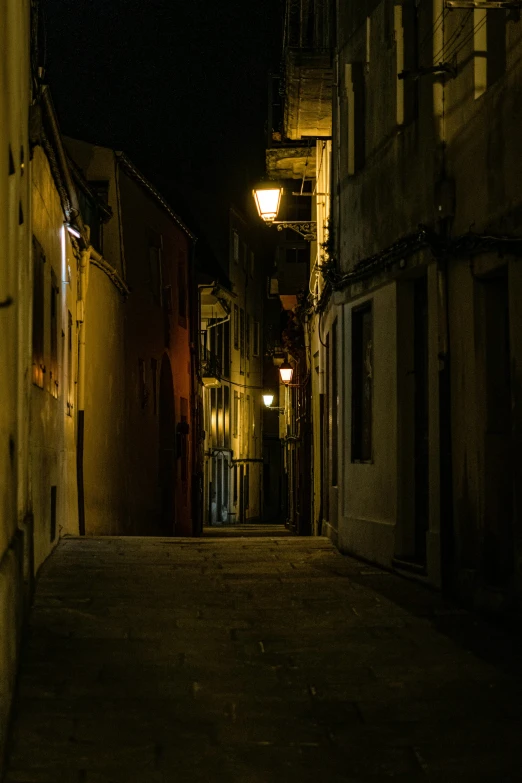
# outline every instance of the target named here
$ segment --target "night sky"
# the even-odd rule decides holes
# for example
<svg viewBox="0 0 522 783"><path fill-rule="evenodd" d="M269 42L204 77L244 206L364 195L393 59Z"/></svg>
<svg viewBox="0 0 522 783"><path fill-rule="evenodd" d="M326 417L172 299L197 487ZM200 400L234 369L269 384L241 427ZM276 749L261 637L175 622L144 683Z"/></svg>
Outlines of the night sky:
<svg viewBox="0 0 522 783"><path fill-rule="evenodd" d="M244 207L251 183L263 175L268 72L278 72L281 50L283 0L72 0L41 0L47 36L46 77L49 82L63 134L124 150L169 199L186 220L197 230L205 219L199 205L232 200Z"/></svg>

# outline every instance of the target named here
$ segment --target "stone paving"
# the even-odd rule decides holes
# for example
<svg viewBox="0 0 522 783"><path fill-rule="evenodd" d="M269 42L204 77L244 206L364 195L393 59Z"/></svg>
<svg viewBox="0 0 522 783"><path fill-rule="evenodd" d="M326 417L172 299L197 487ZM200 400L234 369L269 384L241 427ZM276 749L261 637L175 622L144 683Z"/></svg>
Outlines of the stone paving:
<svg viewBox="0 0 522 783"><path fill-rule="evenodd" d="M519 783L522 779L522 686L519 654L506 634L463 612L447 609L436 595L398 577L339 554L325 539L285 537L283 529L260 537L210 535L201 539L120 538L64 539L42 569L24 646L5 783L208 783L216 780L231 783L377 783L384 780L399 783Z"/></svg>

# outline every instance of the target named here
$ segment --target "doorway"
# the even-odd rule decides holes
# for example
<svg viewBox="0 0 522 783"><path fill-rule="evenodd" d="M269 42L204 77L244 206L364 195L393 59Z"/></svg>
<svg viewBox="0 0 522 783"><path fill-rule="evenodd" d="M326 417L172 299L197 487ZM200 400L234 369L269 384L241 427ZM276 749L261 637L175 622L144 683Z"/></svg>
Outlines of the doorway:
<svg viewBox="0 0 522 783"><path fill-rule="evenodd" d="M427 278L424 276L414 282L414 377L415 381L414 398L414 458L415 462L414 499L415 530L414 535L414 561L422 565L426 564L426 537L429 526L429 428L428 365L428 313Z"/></svg>
<svg viewBox="0 0 522 783"><path fill-rule="evenodd" d="M160 535L170 536L175 533L175 417L174 388L171 366L168 356L164 355L161 362L159 400L159 463L160 509Z"/></svg>

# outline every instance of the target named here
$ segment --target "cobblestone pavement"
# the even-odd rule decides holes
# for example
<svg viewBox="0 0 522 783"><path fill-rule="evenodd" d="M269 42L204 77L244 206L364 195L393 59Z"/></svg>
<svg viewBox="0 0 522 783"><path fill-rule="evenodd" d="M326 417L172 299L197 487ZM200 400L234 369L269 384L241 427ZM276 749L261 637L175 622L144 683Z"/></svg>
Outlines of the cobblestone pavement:
<svg viewBox="0 0 522 783"><path fill-rule="evenodd" d="M519 783L522 779L522 687L516 671L521 661L503 633L463 612L446 610L436 595L397 577L339 554L325 539L272 536L249 538L219 537L215 534L202 539L64 539L41 571L22 659L6 783L182 783L222 781L229 783L376 783L384 780L399 783Z"/></svg>

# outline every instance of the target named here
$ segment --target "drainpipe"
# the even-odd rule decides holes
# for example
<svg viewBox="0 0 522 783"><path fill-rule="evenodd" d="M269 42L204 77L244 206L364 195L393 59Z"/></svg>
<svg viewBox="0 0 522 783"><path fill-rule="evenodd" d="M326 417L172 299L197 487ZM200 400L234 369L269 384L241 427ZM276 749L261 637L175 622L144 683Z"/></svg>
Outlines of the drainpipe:
<svg viewBox="0 0 522 783"><path fill-rule="evenodd" d="M77 404L78 408L77 419L77 476L79 535L84 536L86 531L85 522L84 460L85 409L86 361L86 333L85 312L90 270L90 263L91 259L101 262L102 256L90 245L85 249L81 251L80 268L80 298L77 303L77 320L79 324L78 377L78 395Z"/></svg>

